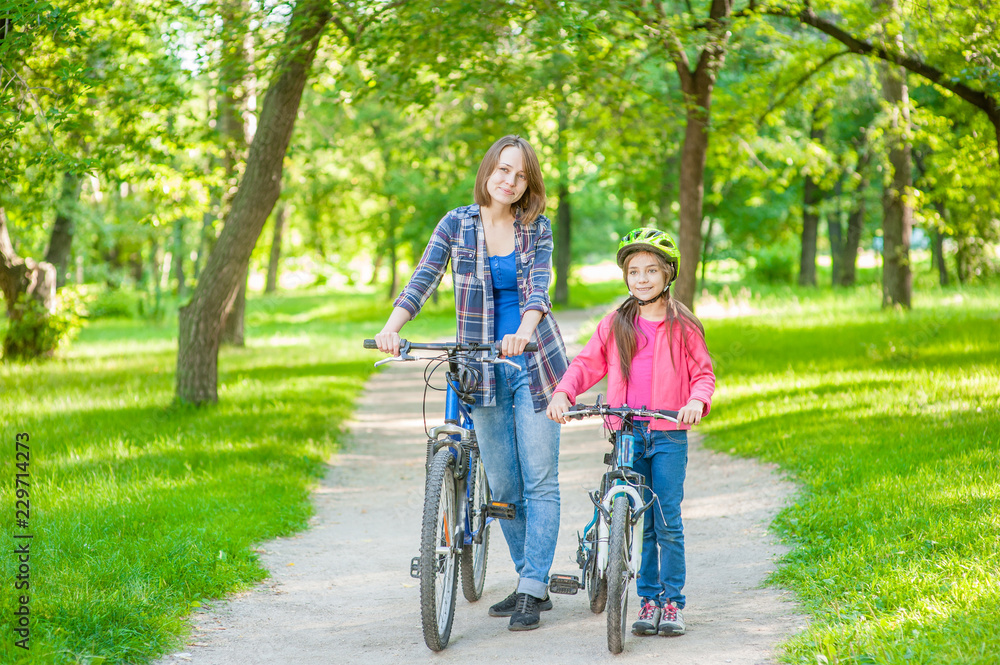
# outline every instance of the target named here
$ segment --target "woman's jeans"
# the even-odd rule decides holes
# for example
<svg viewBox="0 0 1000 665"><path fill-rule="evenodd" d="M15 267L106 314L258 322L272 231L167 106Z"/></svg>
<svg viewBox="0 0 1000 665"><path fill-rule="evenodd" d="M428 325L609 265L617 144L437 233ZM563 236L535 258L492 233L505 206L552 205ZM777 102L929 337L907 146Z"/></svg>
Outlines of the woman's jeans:
<svg viewBox="0 0 1000 665"><path fill-rule="evenodd" d="M687 601L682 593L686 575L683 527L680 508L683 497L683 484L685 479L688 447L686 430L668 431L647 430L647 422L635 422L635 452L633 469L645 477L647 486L651 487L658 500L644 515L642 559L637 580L637 592L640 597L656 601L660 607L670 602L682 609ZM645 501L649 500L649 489L644 493Z"/></svg>
<svg viewBox="0 0 1000 665"><path fill-rule="evenodd" d="M523 356L510 358L519 365L520 370L502 363L493 366L496 382L496 406L472 408L472 414L482 459L494 500L516 505L516 517L512 520L499 520L519 579L516 591L540 598L546 597L548 580L557 541L560 515L560 499L558 477L559 424L547 418L544 411L535 413L530 392L530 376Z"/></svg>

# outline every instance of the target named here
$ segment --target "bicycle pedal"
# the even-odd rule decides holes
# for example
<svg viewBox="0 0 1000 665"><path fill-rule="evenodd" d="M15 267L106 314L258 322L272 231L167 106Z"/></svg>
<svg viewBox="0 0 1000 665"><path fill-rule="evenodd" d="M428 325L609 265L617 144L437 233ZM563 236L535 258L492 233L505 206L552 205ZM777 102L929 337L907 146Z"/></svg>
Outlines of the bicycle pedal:
<svg viewBox="0 0 1000 665"><path fill-rule="evenodd" d="M419 579L420 575L419 569L420 557L418 556L412 558L410 564L410 573L411 577Z"/></svg>
<svg viewBox="0 0 1000 665"><path fill-rule="evenodd" d="M549 592L559 594L575 595L581 587L581 585L578 577L572 575L552 574L549 579Z"/></svg>
<svg viewBox="0 0 1000 665"><path fill-rule="evenodd" d="M487 516L499 519L513 520L516 515L516 506L513 504L493 501L486 505Z"/></svg>

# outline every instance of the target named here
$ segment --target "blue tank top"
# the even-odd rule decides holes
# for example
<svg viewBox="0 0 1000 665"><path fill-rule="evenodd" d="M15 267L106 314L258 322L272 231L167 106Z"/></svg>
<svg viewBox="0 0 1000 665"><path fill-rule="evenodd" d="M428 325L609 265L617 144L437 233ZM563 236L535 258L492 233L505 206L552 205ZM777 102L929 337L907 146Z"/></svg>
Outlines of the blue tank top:
<svg viewBox="0 0 1000 665"><path fill-rule="evenodd" d="M521 318L517 283L516 262L515 251L504 257L490 256L489 258L493 289L494 307L494 328L495 340L501 340L505 335L515 333L520 326Z"/></svg>

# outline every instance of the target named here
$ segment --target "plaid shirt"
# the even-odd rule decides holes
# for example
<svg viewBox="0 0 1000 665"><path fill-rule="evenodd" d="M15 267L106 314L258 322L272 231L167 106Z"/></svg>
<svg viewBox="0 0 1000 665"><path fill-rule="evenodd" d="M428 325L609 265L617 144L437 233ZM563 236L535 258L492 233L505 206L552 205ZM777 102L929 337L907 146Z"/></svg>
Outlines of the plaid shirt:
<svg viewBox="0 0 1000 665"><path fill-rule="evenodd" d="M437 225L411 278L393 304L408 311L414 317L440 282L449 260L451 261L457 321L457 342L462 343L490 343L494 341L494 307L492 281L478 204L451 210ZM557 323L551 315L548 291L551 275L551 257L553 246L550 219L540 215L531 225L514 223L517 282L521 315L528 310L538 310L544 314L531 339L538 344L539 352L525 354L531 378L531 391L535 411L544 411L568 364L565 348ZM495 402L495 374L480 362L484 380L475 396L477 405L493 406Z"/></svg>

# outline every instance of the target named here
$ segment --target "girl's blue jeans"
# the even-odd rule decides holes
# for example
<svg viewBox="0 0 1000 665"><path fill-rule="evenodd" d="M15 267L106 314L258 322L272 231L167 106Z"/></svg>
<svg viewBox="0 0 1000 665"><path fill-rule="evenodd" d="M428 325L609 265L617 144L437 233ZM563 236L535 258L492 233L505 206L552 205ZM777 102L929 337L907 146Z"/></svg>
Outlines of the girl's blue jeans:
<svg viewBox="0 0 1000 665"><path fill-rule="evenodd" d="M517 591L541 598L546 596L550 569L553 561L558 534L560 514L560 499L558 479L559 424L547 418L544 411L535 413L530 392L530 376L523 356L510 358L520 366L519 370L504 364L493 365L496 383L496 406L473 408L471 412L482 458L494 500L514 504L517 516L512 520L499 520L519 579Z"/></svg>
<svg viewBox="0 0 1000 665"><path fill-rule="evenodd" d="M649 430L646 422L635 422L635 452L633 469L645 477L647 486L651 487L658 500L644 515L642 558L637 581L637 592L640 597L655 601L661 607L670 602L680 608L685 607L686 599L682 592L685 582L686 574L683 527L680 508L683 497L683 484L685 480L688 448L686 430L664 431ZM649 502L649 490L644 490L644 499Z"/></svg>

